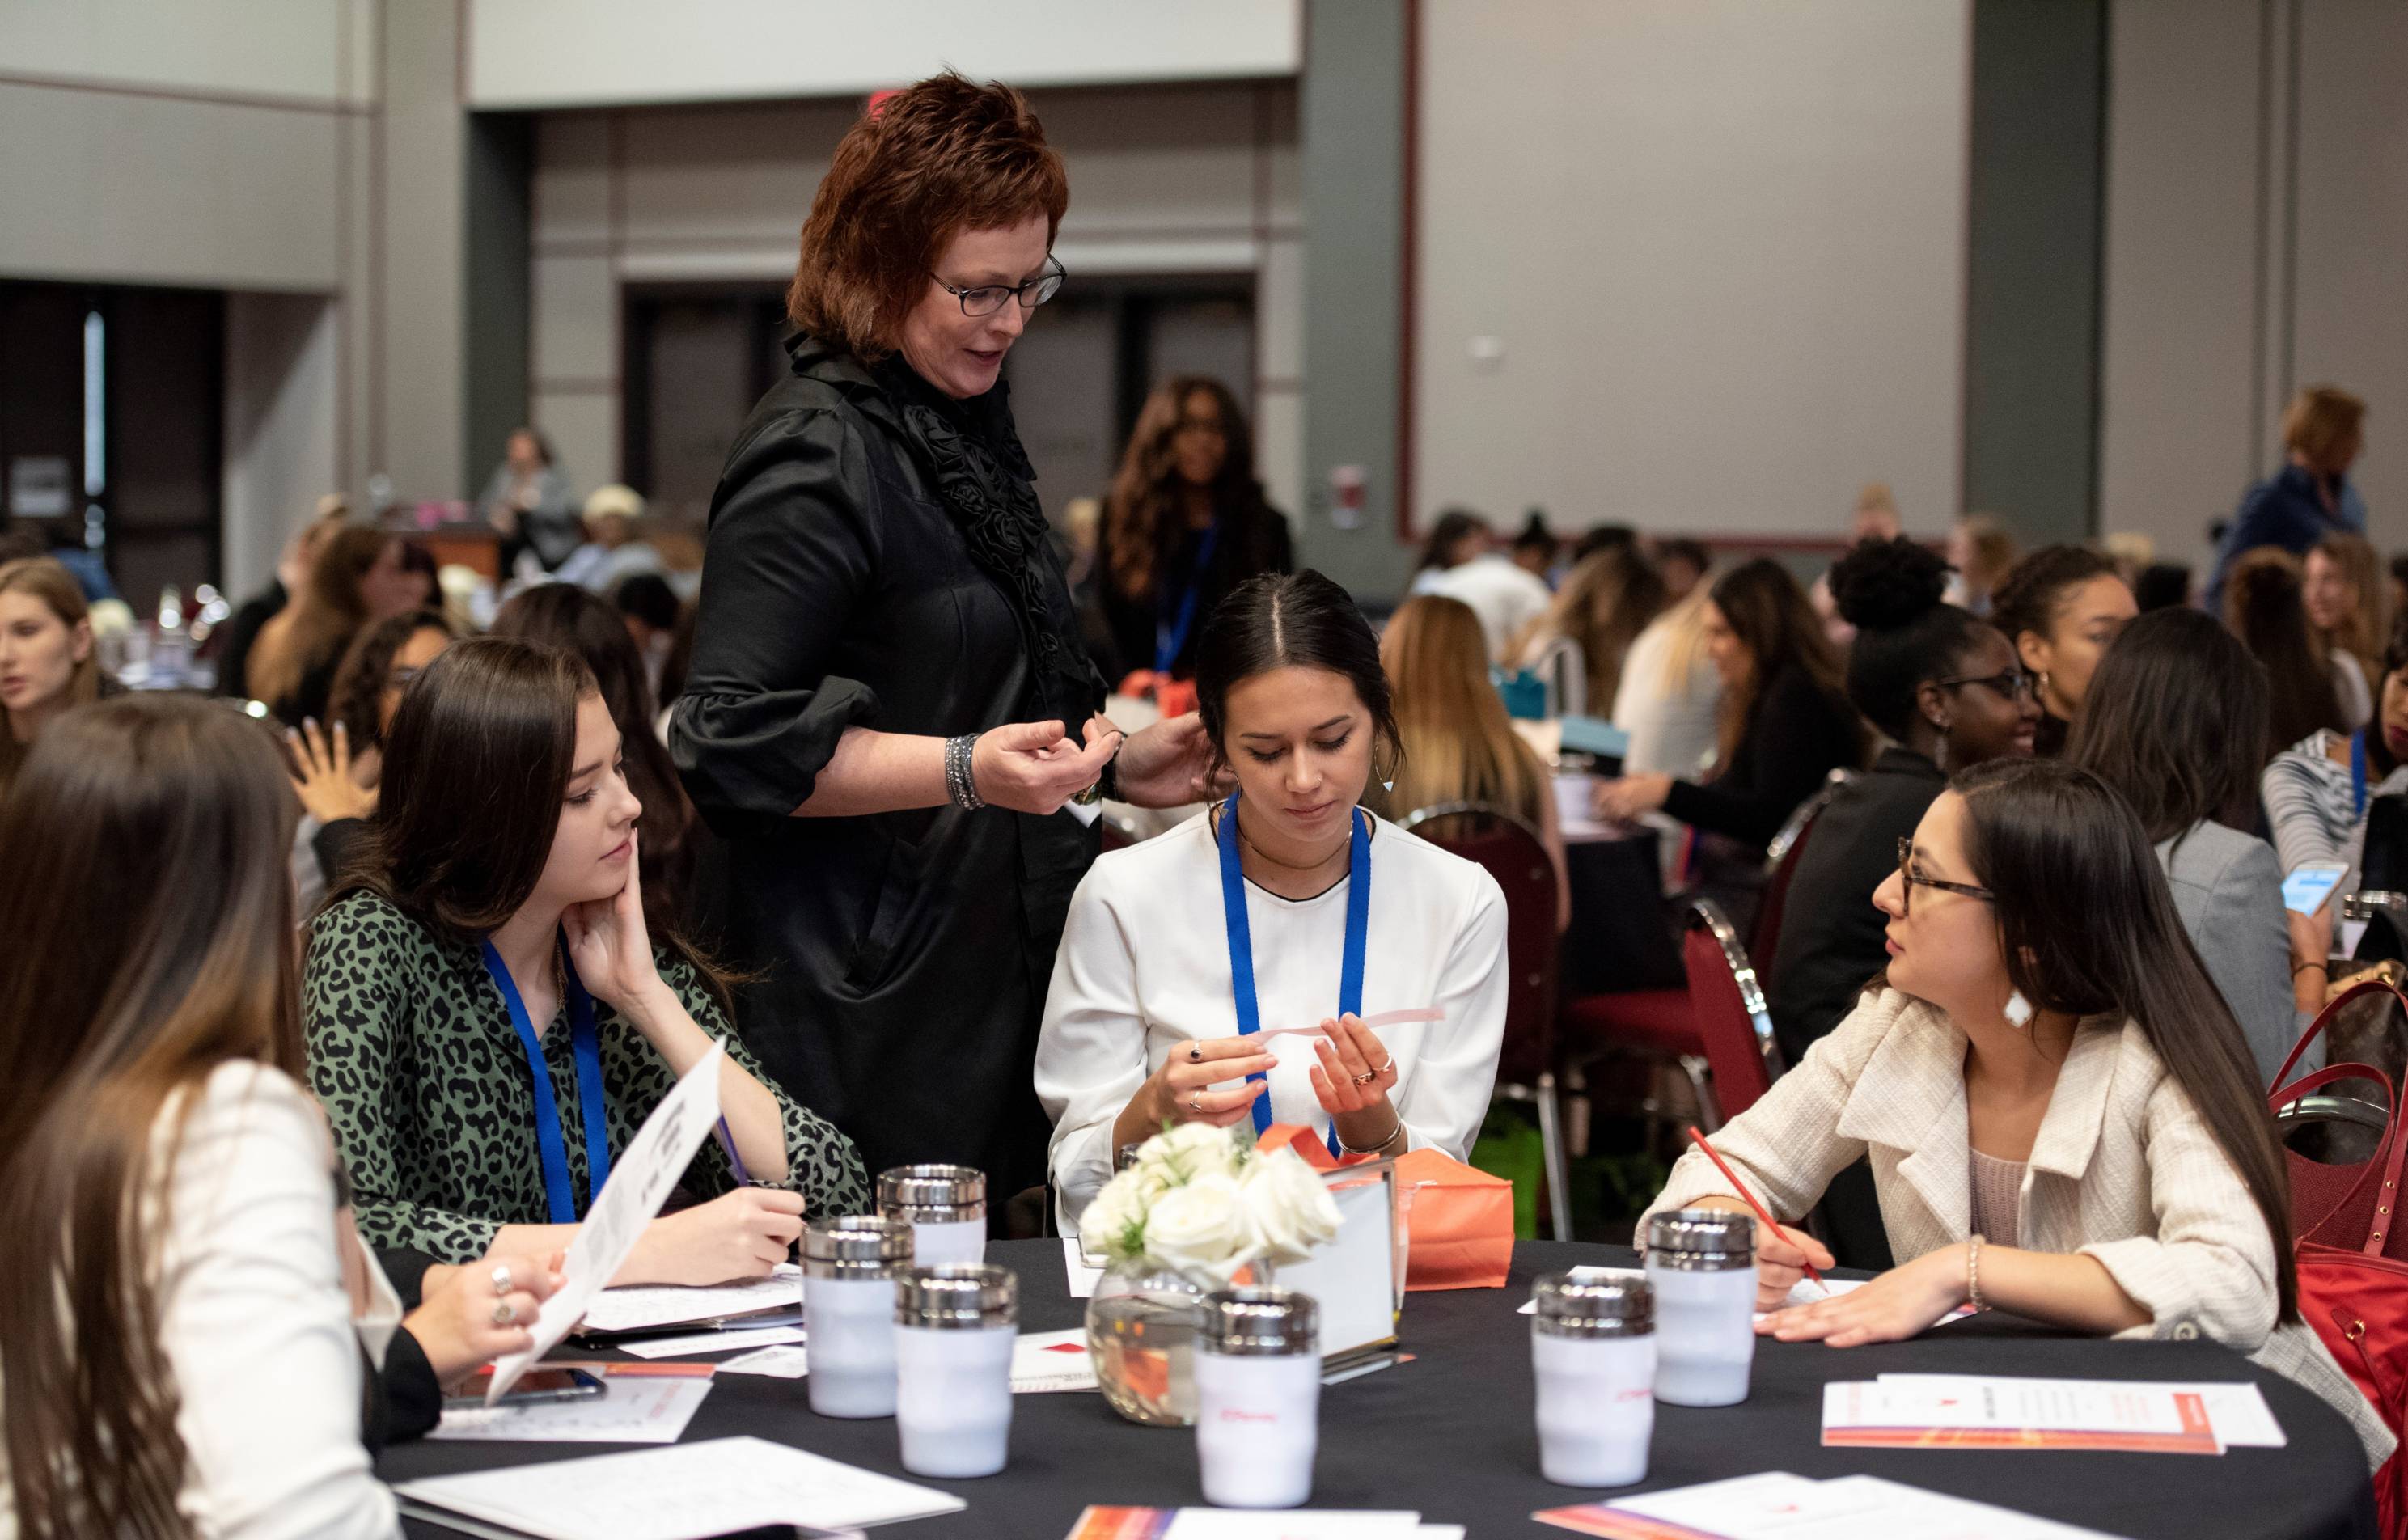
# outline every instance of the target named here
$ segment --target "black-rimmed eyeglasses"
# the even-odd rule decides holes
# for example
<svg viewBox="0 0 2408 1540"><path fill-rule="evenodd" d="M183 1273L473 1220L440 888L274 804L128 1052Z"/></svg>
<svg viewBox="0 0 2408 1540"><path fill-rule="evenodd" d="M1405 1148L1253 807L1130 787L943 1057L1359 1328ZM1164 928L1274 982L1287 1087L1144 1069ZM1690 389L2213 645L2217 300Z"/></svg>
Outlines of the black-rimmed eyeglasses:
<svg viewBox="0 0 2408 1540"><path fill-rule="evenodd" d="M1017 285L991 285L965 288L949 284L932 271L930 275L943 290L955 296L965 316L974 318L991 315L1001 309L1008 299L1016 299L1025 311L1049 301L1059 290L1067 275L1058 261L1049 258L1046 271Z"/></svg>
<svg viewBox="0 0 2408 1540"><path fill-rule="evenodd" d="M1911 911L1911 895L1914 886L1924 886L1995 903L1995 894L1985 888L1928 877L1913 871L1913 844L1910 838L1902 837L1898 840L1899 870L1903 883L1901 896L1901 918Z"/></svg>
<svg viewBox="0 0 2408 1540"><path fill-rule="evenodd" d="M1982 685L2006 699L2014 700L2033 698L2037 683L2032 675L2019 668L2012 668L1993 676L1963 677L1935 680L1935 684L1942 688L1954 688L1969 685Z"/></svg>

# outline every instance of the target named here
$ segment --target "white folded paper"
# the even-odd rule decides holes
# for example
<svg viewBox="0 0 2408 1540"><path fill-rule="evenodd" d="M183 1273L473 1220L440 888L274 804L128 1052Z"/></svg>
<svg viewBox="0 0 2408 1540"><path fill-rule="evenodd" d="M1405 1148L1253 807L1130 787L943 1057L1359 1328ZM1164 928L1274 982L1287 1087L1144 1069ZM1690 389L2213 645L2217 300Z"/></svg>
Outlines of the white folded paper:
<svg viewBox="0 0 2408 1540"><path fill-rule="evenodd" d="M732 1437L674 1447L412 1481L396 1486L405 1513L443 1522L455 1514L546 1540L694 1540L752 1528L801 1524L831 1529L877 1524L959 1511L968 1505L959 1498L758 1438Z"/></svg>
<svg viewBox="0 0 2408 1540"><path fill-rule="evenodd" d="M707 1055L685 1074L650 1115L615 1163L567 1249L562 1288L541 1304L530 1348L496 1361L485 1405L492 1407L529 1365L550 1351L588 1312L589 1305L622 1266L720 1116L719 1081L725 1050L715 1041Z"/></svg>
<svg viewBox="0 0 2408 1540"><path fill-rule="evenodd" d="M2077 1389L2103 1392L2196 1393L2202 1399L2218 1440L2228 1447L2284 1447L2287 1440L2257 1385L2249 1382L2173 1382L2080 1381L2039 1377L1883 1374L1876 1380L1885 1386L1896 1384L1921 1390L1952 1390L1959 1394L1978 1393L1984 1386L2001 1386L2042 1393L2071 1394Z"/></svg>
<svg viewBox="0 0 2408 1540"><path fill-rule="evenodd" d="M638 1286L606 1288L589 1303L580 1329L599 1333L629 1332L695 1321L730 1318L771 1309L799 1310L801 1302L801 1270L793 1263L779 1263L769 1277L710 1287Z"/></svg>
<svg viewBox="0 0 2408 1540"><path fill-rule="evenodd" d="M624 1344L625 1351L644 1359L658 1359L751 1349L805 1342L806 1333L801 1327L778 1327L750 1330L710 1331L667 1337L638 1339Z"/></svg>
<svg viewBox="0 0 2408 1540"><path fill-rule="evenodd" d="M2101 1540L2102 1533L1870 1476L1857 1476L1815 1481L1786 1473L1771 1472L1533 1515L1543 1522L1594 1535L1638 1533L1644 1525L1615 1524L1616 1518L1649 1520L1713 1540L1821 1540L1842 1535L1947 1536L1949 1540Z"/></svg>

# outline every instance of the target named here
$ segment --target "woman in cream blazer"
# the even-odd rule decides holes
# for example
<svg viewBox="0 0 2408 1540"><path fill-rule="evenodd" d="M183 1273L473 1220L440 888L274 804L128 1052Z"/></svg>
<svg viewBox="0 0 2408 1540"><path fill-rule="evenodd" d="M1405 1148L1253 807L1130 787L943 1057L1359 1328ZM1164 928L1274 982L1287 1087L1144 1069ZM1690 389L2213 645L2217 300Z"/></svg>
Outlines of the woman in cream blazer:
<svg viewBox="0 0 2408 1540"><path fill-rule="evenodd" d="M1775 1213L1804 1215L1840 1169L1869 1157L1896 1268L1846 1295L1782 1310L1804 1262L1831 1265L1828 1252L1800 1232L1758 1229L1760 1333L1840 1347L1911 1337L1969 1302L2101 1336L2218 1340L2323 1397L2351 1422L2374 1467L2396 1447L2392 1435L2298 1313L2286 1172L2243 1035L2186 938L2154 853L2131 811L2091 774L2053 761L1999 762L1960 774L1921 821L1900 868L1872 897L1887 917L1887 977L1760 1101L1715 1135L1716 1149ZM1643 1216L1679 1207L1745 1207L1709 1161L1691 1152Z"/></svg>

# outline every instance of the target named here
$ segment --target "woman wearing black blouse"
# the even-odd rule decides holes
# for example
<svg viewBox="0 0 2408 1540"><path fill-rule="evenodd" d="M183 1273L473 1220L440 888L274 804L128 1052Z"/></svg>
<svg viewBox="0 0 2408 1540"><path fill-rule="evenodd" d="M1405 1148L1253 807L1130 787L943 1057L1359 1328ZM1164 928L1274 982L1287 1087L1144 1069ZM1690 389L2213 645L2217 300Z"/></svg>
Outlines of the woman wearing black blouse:
<svg viewBox="0 0 2408 1540"><path fill-rule="evenodd" d="M1192 800L1208 754L1193 717L1123 740L1096 712L1104 699L999 378L1006 352L1063 276L1049 251L1068 197L1061 162L1021 95L944 74L896 94L847 134L814 197L789 299L791 367L738 431L714 497L692 666L669 729L673 757L695 804L729 841L723 956L753 977L740 997L746 1036L773 1077L854 1138L870 1172L910 1161L977 1164L1002 1193L1042 1180L1049 1127L1031 1085L1038 1024L1069 899L1097 850L1095 830L1065 804L1090 791L1167 806Z"/></svg>
<svg viewBox="0 0 2408 1540"><path fill-rule="evenodd" d="M1101 606L1116 655L1107 671L1113 679L1144 669L1183 679L1192 676L1196 643L1219 601L1247 578L1293 570L1293 549L1287 520L1268 503L1255 475L1249 427L1234 396L1221 381L1199 376L1176 376L1155 388L1143 406L1111 488L1102 531Z"/></svg>
<svg viewBox="0 0 2408 1540"><path fill-rule="evenodd" d="M1861 766L1867 748L1864 725L1841 691L1841 670L1805 593L1784 566L1760 557L1737 567L1714 584L1706 611L1706 647L1725 684L1719 772L1700 784L1654 773L1627 776L1598 787L1594 803L1599 817L1631 819L1658 809L1698 829L1752 844L1768 843L1793 811L1824 783L1832 768Z"/></svg>

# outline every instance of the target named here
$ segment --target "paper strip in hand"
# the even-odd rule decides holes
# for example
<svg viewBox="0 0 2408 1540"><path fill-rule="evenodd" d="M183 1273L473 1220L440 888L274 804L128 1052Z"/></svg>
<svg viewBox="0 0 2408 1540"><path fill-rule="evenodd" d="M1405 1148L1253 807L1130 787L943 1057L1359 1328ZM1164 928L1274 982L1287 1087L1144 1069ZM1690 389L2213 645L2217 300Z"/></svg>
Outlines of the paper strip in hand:
<svg viewBox="0 0 2408 1540"><path fill-rule="evenodd" d="M725 1052L716 1042L705 1058L689 1070L650 1116L617 1161L567 1249L563 1288L542 1303L529 1350L497 1360L484 1404L493 1406L526 1369L559 1343L624 1263L720 1116L719 1083Z"/></svg>
<svg viewBox="0 0 2408 1540"><path fill-rule="evenodd" d="M1437 1006L1393 1010L1362 1018L1362 1025L1375 1029L1415 1022L1437 1022L1444 1020L1444 1011ZM1267 1036L1284 1034L1319 1034L1322 1030L1318 1025L1276 1027L1263 1029L1258 1035Z"/></svg>

